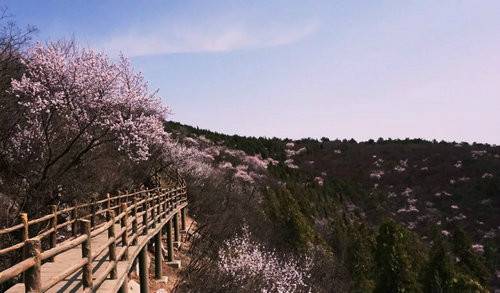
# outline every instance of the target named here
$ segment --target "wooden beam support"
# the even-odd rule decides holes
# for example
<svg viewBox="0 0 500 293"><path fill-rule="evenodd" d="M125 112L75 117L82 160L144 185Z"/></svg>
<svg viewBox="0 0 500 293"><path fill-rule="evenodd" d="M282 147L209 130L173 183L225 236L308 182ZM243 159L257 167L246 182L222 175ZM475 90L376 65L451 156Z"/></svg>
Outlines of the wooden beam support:
<svg viewBox="0 0 500 293"><path fill-rule="evenodd" d="M179 221L179 214L180 213L176 212L173 218L174 234L174 242L178 243L176 244L180 243L180 238Z"/></svg>
<svg viewBox="0 0 500 293"><path fill-rule="evenodd" d="M139 267L140 287L140 293L149 293L148 280L148 275L149 275L148 271L149 269L147 265L147 245L146 245L140 250L139 255Z"/></svg>
<svg viewBox="0 0 500 293"><path fill-rule="evenodd" d="M159 231L155 236L154 240L155 262L155 279L159 280L162 279L162 251L161 244L162 246L161 237L161 231Z"/></svg>
<svg viewBox="0 0 500 293"><path fill-rule="evenodd" d="M167 224L166 223L167 230L166 228L167 240L167 262L172 262L174 257L173 248L172 229L172 220L169 220Z"/></svg>
<svg viewBox="0 0 500 293"><path fill-rule="evenodd" d="M186 225L187 208L185 207L181 209L181 231L185 232L187 228Z"/></svg>

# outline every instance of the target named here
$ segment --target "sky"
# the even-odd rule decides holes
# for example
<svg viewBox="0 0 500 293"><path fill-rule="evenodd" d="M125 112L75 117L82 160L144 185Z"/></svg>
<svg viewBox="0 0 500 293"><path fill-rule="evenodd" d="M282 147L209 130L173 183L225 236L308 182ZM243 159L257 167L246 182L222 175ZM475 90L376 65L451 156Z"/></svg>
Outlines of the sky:
<svg viewBox="0 0 500 293"><path fill-rule="evenodd" d="M143 73L153 89L159 89L159 94L172 111L172 120L225 133L258 136L299 138L306 137L353 138L360 140L383 138L418 138L500 144L500 1L434 1L336 1L332 0L300 1L289 0L277 1L217 1L155 1L80 1L47 0L43 1L0 0L0 5L7 6L17 23L23 26L31 23L40 29L35 39L42 41L74 38L82 46L102 50L114 57L121 53L131 58L135 68Z"/></svg>

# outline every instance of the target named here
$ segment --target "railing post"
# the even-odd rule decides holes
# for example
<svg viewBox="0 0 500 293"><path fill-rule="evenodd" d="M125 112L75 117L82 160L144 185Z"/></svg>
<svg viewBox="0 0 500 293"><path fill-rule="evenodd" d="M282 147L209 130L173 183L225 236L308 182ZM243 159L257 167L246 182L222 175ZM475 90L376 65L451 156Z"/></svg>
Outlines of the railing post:
<svg viewBox="0 0 500 293"><path fill-rule="evenodd" d="M161 192L158 192L157 195L157 212L159 219L158 221L161 222L162 217L161 210Z"/></svg>
<svg viewBox="0 0 500 293"><path fill-rule="evenodd" d="M175 210L176 205L175 204L176 191L173 191L171 197L171 206L172 210Z"/></svg>
<svg viewBox="0 0 500 293"><path fill-rule="evenodd" d="M132 242L132 245L135 246L138 244L138 230L137 211L137 203L136 194L134 194L133 197L133 214L132 229L132 233L134 238Z"/></svg>
<svg viewBox="0 0 500 293"><path fill-rule="evenodd" d="M25 244L29 237L29 232L28 217L27 213L20 213L20 218L23 225L23 229L21 231L21 237L23 242L24 242ZM27 249L27 247L25 246L22 251L22 259L24 260L26 259L28 254ZM25 280L26 273L25 274L24 272L23 277Z"/></svg>
<svg viewBox="0 0 500 293"><path fill-rule="evenodd" d="M155 279L160 280L158 279L162 279L162 258L161 239L161 231L159 231L155 236L155 245L154 243L155 249L154 247L155 255Z"/></svg>
<svg viewBox="0 0 500 293"><path fill-rule="evenodd" d="M173 218L174 232L174 241L176 245L180 245L180 238L179 223L178 216L179 218L179 214L180 213L176 212Z"/></svg>
<svg viewBox="0 0 500 293"><path fill-rule="evenodd" d="M142 222L143 228L143 235L147 235L148 233L148 198L146 197L145 196L142 208L143 212L143 218Z"/></svg>
<svg viewBox="0 0 500 293"><path fill-rule="evenodd" d="M36 263L26 271L24 279L25 287L25 292L41 292L41 255L40 257L41 251L41 241L38 239L29 239L24 242L25 244L25 250L28 257L34 257Z"/></svg>
<svg viewBox="0 0 500 293"><path fill-rule="evenodd" d="M96 223L96 205L94 197L92 200L91 207L91 220L90 218L91 223L91 227L95 227Z"/></svg>
<svg viewBox="0 0 500 293"><path fill-rule="evenodd" d="M93 284L92 271L92 264L93 256L92 258L91 237L91 222L87 220L81 219L79 221L82 235L86 235L87 236L86 240L82 244L82 258L86 258L88 260L85 264L82 269L82 282L84 288L92 288Z"/></svg>
<svg viewBox="0 0 500 293"><path fill-rule="evenodd" d="M22 233L21 237L23 242L29 239L29 232L28 217L27 213L21 213L20 216L21 221L23 225Z"/></svg>
<svg viewBox="0 0 500 293"><path fill-rule="evenodd" d="M169 195L168 200L169 212L173 211L173 202L172 197L173 199L173 193L172 193L170 194Z"/></svg>
<svg viewBox="0 0 500 293"><path fill-rule="evenodd" d="M167 262L173 262L173 248L172 229L172 220L169 220L167 224L167 233L166 231L167 237Z"/></svg>
<svg viewBox="0 0 500 293"><path fill-rule="evenodd" d="M165 218L169 217L168 216L169 211L168 204L168 194L165 193L164 195L163 202L163 209L165 213Z"/></svg>
<svg viewBox="0 0 500 293"><path fill-rule="evenodd" d="M125 195L126 195L124 198L124 203L128 204L127 205L127 206L129 205L128 200L130 195L129 194L129 189L125 189L124 194Z"/></svg>
<svg viewBox="0 0 500 293"><path fill-rule="evenodd" d="M140 287L140 292L143 293L149 293L148 280L148 274L149 276L148 269L146 256L147 250L147 246L145 246L140 250L139 255L139 267Z"/></svg>
<svg viewBox="0 0 500 293"><path fill-rule="evenodd" d="M122 211L121 210L121 203L122 199L121 198L122 192L120 191L118 191L117 204L117 210L118 208L117 212L118 216Z"/></svg>
<svg viewBox="0 0 500 293"><path fill-rule="evenodd" d="M107 209L106 216L106 221L108 222L110 221L109 212L111 208L111 202L110 195L108 192L106 195L107 200L106 203L106 211Z"/></svg>
<svg viewBox="0 0 500 293"><path fill-rule="evenodd" d="M77 235L77 231L78 217L78 212L76 207L75 206L72 210L72 221L73 221L71 225L72 235L75 236Z"/></svg>
<svg viewBox="0 0 500 293"><path fill-rule="evenodd" d="M185 207L181 209L181 231L184 232L186 231L186 218L187 208Z"/></svg>
<svg viewBox="0 0 500 293"><path fill-rule="evenodd" d="M116 252L116 247L115 218L115 214L114 210L108 210L108 216L112 222L112 224L108 229L108 238L113 238L114 240L109 245L109 249L108 247L109 253L109 261L115 263L115 265L113 269L110 274L110 278L112 279L116 279L117 278L116 259L117 261Z"/></svg>
<svg viewBox="0 0 500 293"><path fill-rule="evenodd" d="M152 224L151 225L153 229L156 228L156 208L155 204L154 195L152 201L151 199L152 204L151 213L152 220ZM150 193L147 194L150 195Z"/></svg>
<svg viewBox="0 0 500 293"><path fill-rule="evenodd" d="M51 205L51 212L53 216L53 217L51 220L51 229L53 230L50 234L50 248L52 248L56 247L57 243L57 206L55 205ZM56 257L52 257L47 260L50 262L54 262L55 258Z"/></svg>
<svg viewBox="0 0 500 293"><path fill-rule="evenodd" d="M128 231L127 227L128 223L128 208L126 203L121 203L120 208L124 215L121 219L121 227L123 231L122 236L122 246L123 246L125 250L123 254L122 260L128 260L128 245L129 247L128 238Z"/></svg>

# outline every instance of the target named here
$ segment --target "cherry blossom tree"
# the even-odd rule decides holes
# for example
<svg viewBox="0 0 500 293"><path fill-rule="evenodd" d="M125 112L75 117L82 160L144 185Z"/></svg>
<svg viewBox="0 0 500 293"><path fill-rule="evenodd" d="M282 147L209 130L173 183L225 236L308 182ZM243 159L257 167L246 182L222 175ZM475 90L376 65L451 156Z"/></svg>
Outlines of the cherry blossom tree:
<svg viewBox="0 0 500 293"><path fill-rule="evenodd" d="M159 164L158 170L154 173L159 173L166 169L174 169L183 176L188 177L193 180L198 184L203 184L204 181L210 178L212 179L221 175L219 171L213 167L213 162L214 158L202 149L199 149L193 146L189 146L169 137L164 139L159 149L156 160Z"/></svg>
<svg viewBox="0 0 500 293"><path fill-rule="evenodd" d="M295 261L290 259L286 260L279 256L273 251L269 251L262 245L253 240L249 228L245 225L241 234L224 242L224 246L219 252L219 260L218 264L221 271L231 276L239 286L244 286L245 283L260 280L261 285L260 292L306 292L310 291L309 287L306 282L309 277L310 260L306 260L301 266Z"/></svg>
<svg viewBox="0 0 500 293"><path fill-rule="evenodd" d="M72 42L56 42L45 45L37 44L30 49L22 60L25 70L21 78L12 80L10 94L17 103L17 113L11 114L16 124L5 146L1 151L4 158L17 175L23 179L34 198L43 186L49 186L51 193L56 188L57 180L73 169L92 160L99 151L106 148L117 151L131 160L136 162L148 159L152 145L161 144L166 136L163 126L168 110L154 93L150 92L142 74L134 71L129 61L122 56L116 61L97 51L80 48Z"/></svg>

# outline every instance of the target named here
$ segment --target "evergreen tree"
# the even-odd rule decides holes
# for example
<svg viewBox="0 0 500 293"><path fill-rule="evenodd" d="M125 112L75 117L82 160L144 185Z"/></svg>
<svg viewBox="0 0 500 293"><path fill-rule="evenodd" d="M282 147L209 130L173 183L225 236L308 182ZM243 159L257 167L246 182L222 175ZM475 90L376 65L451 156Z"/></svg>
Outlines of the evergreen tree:
<svg viewBox="0 0 500 293"><path fill-rule="evenodd" d="M380 226L378 235L376 241L375 259L377 274L377 279L374 292L388 293L395 292L420 292L417 282L417 275L415 265L409 247L414 244L410 243L407 231L392 221L387 221Z"/></svg>
<svg viewBox="0 0 500 293"><path fill-rule="evenodd" d="M437 293L452 292L454 274L453 263L448 249L440 236L438 235L434 239L434 243L432 246L428 262L425 267L422 281L424 292L435 292Z"/></svg>
<svg viewBox="0 0 500 293"><path fill-rule="evenodd" d="M486 267L478 255L472 251L472 242L468 235L461 228L457 228L453 236L453 250L455 254L458 258L458 264L459 268L463 271L463 273L477 279L481 284L487 283L489 276L488 271Z"/></svg>
<svg viewBox="0 0 500 293"><path fill-rule="evenodd" d="M489 240L486 244L484 248L485 252L485 256L486 264L487 268L492 272L493 272L497 269L496 268L500 266L500 252L497 246L493 240Z"/></svg>
<svg viewBox="0 0 500 293"><path fill-rule="evenodd" d="M351 226L350 233L351 238L348 250L347 262L353 282L353 292L369 292L373 290L374 286L373 276L374 272L374 262L373 255L374 243L373 232L363 224Z"/></svg>

